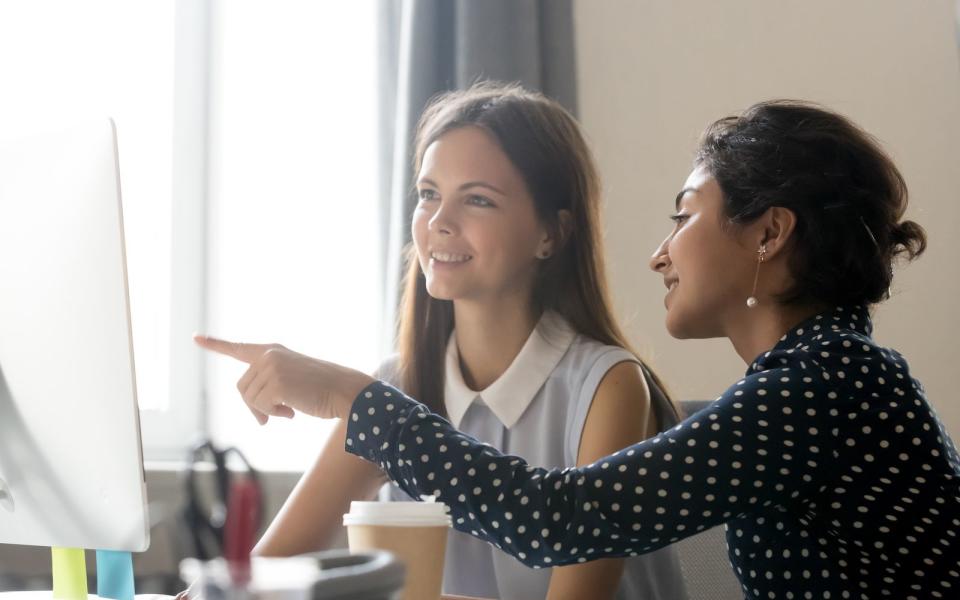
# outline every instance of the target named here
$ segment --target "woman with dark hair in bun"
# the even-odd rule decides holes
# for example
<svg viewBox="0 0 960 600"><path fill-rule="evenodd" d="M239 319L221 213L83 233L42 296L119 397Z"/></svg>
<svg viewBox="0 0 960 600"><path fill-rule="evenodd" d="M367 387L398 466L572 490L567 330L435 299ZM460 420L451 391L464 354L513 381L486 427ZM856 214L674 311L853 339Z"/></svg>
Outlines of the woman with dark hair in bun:
<svg viewBox="0 0 960 600"><path fill-rule="evenodd" d="M347 450L378 465L410 495L433 494L450 506L455 526L487 540L532 566L551 566L649 552L724 522L730 559L747 598L956 598L960 586L960 457L902 356L874 342L869 308L886 298L895 259L914 258L925 250L925 235L918 224L902 220L907 204L907 190L899 171L873 138L844 117L816 105L795 101L770 101L711 124L703 136L692 171L676 198L673 229L654 253L649 265L666 284L666 327L677 338L727 337L747 366L746 373L703 410L663 433L578 469L549 470L528 466L521 457L504 456L456 431L446 421L389 386L352 370L297 355L312 384L246 399L253 409L270 416L294 408L317 416L347 416ZM236 345L223 348L260 370L264 362L259 347Z"/></svg>

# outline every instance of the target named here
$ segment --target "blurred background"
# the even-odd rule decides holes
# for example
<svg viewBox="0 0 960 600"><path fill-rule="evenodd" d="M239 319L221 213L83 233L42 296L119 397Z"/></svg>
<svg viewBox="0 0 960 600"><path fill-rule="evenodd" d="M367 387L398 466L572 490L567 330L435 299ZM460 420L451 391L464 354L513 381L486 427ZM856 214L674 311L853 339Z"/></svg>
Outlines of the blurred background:
<svg viewBox="0 0 960 600"><path fill-rule="evenodd" d="M244 365L198 353L190 339L194 330L244 341L277 342L306 353L371 371L391 353L401 254L409 222L410 136L422 106L433 94L484 78L516 80L558 99L580 118L604 176L606 240L615 306L633 342L659 371L678 399L711 399L745 368L726 341L673 341L663 329L662 284L647 268L648 257L668 231L674 196L688 173L699 133L709 122L763 99L790 97L818 101L851 117L878 137L903 171L911 192L910 217L926 228L931 242L924 258L897 273L891 299L877 310L875 337L905 354L953 436L960 435L960 406L953 401L952 355L960 323L954 304L960 293L960 195L957 183L960 131L959 3L952 0L807 0L803 2L656 0L365 0L312 2L291 0L3 1L0 7L0 130L7 134L37 120L74 115L111 115L118 129L140 406L154 530L152 550L135 558L142 591L171 591L184 545L175 518L183 503L183 466L191 446L202 438L239 447L262 473L273 512L323 444L331 424L302 417L259 428L234 389ZM49 551L0 545L0 589L49 588Z"/></svg>

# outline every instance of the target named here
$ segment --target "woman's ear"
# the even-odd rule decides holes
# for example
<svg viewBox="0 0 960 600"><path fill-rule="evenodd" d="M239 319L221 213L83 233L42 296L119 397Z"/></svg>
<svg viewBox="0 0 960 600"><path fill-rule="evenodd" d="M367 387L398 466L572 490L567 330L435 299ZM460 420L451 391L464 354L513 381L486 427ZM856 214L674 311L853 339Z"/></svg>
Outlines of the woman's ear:
<svg viewBox="0 0 960 600"><path fill-rule="evenodd" d="M557 216L556 226L546 228L537 253L537 257L543 259L547 258L557 253L565 244L568 240L572 232L573 224L573 220L572 213L568 210L565 209L558 211Z"/></svg>
<svg viewBox="0 0 960 600"><path fill-rule="evenodd" d="M796 228L797 220L796 214L790 209L778 206L774 206L767 209L751 226L752 233L751 237L755 238L754 243L755 247L765 246L766 252L766 260L773 258L785 249L790 242Z"/></svg>

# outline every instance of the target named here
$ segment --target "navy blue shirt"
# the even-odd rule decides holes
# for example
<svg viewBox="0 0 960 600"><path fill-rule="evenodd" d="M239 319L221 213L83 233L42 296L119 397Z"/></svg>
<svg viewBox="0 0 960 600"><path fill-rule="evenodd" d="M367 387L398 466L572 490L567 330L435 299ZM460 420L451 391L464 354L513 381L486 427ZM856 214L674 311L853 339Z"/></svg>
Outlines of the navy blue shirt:
<svg viewBox="0 0 960 600"><path fill-rule="evenodd" d="M445 420L381 381L366 388L354 402L348 424L346 450L377 464L412 497L431 493L450 506L455 527L488 541L532 567L558 566L597 558L645 553L725 522L730 560L747 598L960 598L960 461L954 446L900 354L874 344L867 310L840 307L802 323L751 364L745 376L706 408L669 430L582 468L548 470L534 467L459 433Z"/></svg>

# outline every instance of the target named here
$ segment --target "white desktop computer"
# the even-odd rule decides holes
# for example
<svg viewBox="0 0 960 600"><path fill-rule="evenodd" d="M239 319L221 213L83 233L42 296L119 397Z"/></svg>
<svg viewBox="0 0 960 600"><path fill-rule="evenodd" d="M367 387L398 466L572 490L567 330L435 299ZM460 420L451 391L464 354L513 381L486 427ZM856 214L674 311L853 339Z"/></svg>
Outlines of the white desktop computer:
<svg viewBox="0 0 960 600"><path fill-rule="evenodd" d="M81 549L129 552L145 551L150 542L129 311L116 139L113 122L107 119L0 144L0 543L53 546L54 570Z"/></svg>

